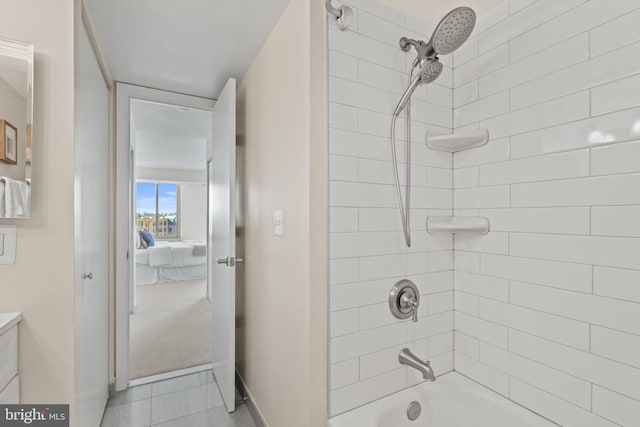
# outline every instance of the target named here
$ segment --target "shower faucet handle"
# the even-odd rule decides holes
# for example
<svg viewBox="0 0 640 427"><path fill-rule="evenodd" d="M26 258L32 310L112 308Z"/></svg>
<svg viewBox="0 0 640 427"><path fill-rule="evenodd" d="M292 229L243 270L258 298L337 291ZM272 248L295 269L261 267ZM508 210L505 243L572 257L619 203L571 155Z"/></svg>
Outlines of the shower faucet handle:
<svg viewBox="0 0 640 427"><path fill-rule="evenodd" d="M412 322L418 322L418 309L419 303L416 299L414 293L409 291L406 291L401 294L400 300L400 304L401 308L411 310L412 314Z"/></svg>
<svg viewBox="0 0 640 427"><path fill-rule="evenodd" d="M399 319L405 319L412 318L413 323L418 321L418 309L420 302L420 293L418 288L414 283L407 279L403 279L393 285L389 295L389 304L390 310L393 316Z"/></svg>

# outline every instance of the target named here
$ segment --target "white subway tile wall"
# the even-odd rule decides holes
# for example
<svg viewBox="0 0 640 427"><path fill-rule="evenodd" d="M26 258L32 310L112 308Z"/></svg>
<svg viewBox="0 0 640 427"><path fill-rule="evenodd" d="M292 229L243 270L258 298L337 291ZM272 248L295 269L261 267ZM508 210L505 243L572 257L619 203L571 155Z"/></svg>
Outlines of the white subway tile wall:
<svg viewBox="0 0 640 427"><path fill-rule="evenodd" d="M490 233L484 236L455 236L454 243L455 370L561 425L581 427L640 426L640 180L640 0L545 1L513 0L501 3L492 14L491 23L477 29L466 46L454 55L453 129L488 127L491 139L487 146L453 154L454 211L459 215L478 215L490 218Z"/></svg>
<svg viewBox="0 0 640 427"><path fill-rule="evenodd" d="M411 140L407 141L405 119L398 120L398 150L401 180L404 184L406 144L412 146L412 248L406 248L396 202L390 144L391 113L405 88L413 55L397 48L399 37L427 38L440 16L427 23L371 0L350 0L355 13L352 28L341 33L333 23L329 28L330 378L330 413L332 417L423 381L418 373L398 365L397 354L404 345L431 362L438 375L455 370L563 426L634 426L640 417L640 253L640 0L506 0L480 17L472 38L453 55L441 57L446 70L435 83L418 89L413 97ZM425 132L449 133L488 127L491 139L486 146L452 154L428 150L424 144ZM417 283L422 297L418 324L392 318L386 303L391 285L405 276ZM454 215L489 217L490 232L483 236L426 234L426 217Z"/></svg>
<svg viewBox="0 0 640 427"><path fill-rule="evenodd" d="M354 25L342 33L335 25L329 25L329 45L330 295L330 414L334 416L422 381L420 377L398 363L398 352L406 346L423 358L430 358L437 376L453 371L453 349L454 345L453 240L451 236L434 236L426 233L427 215L452 216L454 179L452 154L427 150L424 140L427 131L440 134L453 132L453 56L443 57L444 72L434 84L418 88L412 99L412 207L411 211L412 247L406 248L397 206L391 155L390 129L392 112L408 84L408 72L415 54L403 52L397 45L401 36L423 39L434 29L433 24L403 15L372 0L356 0L348 2L354 9ZM388 307L388 294L393 284L406 276L420 288L421 300L418 323L393 318ZM397 124L400 181L405 184L406 120L404 114ZM494 115L506 111L509 95L505 90L500 96L500 107Z"/></svg>

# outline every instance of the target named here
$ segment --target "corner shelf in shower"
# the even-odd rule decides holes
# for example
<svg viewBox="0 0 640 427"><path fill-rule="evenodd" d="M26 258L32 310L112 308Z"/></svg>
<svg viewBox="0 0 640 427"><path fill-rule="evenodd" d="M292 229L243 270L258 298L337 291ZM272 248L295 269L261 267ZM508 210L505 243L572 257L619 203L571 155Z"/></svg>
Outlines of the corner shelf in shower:
<svg viewBox="0 0 640 427"><path fill-rule="evenodd" d="M448 135L438 135L427 132L426 137L426 144L430 149L454 153L460 151L482 146L488 143L489 135L487 128L473 131Z"/></svg>
<svg viewBox="0 0 640 427"><path fill-rule="evenodd" d="M487 234L489 230L489 220L484 217L429 217L427 220L427 231L430 233L436 233L440 232L453 234L460 233Z"/></svg>

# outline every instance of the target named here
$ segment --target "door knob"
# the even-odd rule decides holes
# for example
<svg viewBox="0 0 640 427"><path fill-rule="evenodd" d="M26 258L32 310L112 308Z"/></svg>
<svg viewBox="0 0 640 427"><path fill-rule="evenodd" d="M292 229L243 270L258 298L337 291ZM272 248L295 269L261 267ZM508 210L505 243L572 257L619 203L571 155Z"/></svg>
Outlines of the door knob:
<svg viewBox="0 0 640 427"><path fill-rule="evenodd" d="M93 273L87 273L89 274L84 274L82 275L82 279L86 279L91 280L93 279Z"/></svg>
<svg viewBox="0 0 640 427"><path fill-rule="evenodd" d="M238 263L243 263L245 259L241 258L229 257L228 256L224 258L216 259L217 264L224 264L228 266L233 267Z"/></svg>

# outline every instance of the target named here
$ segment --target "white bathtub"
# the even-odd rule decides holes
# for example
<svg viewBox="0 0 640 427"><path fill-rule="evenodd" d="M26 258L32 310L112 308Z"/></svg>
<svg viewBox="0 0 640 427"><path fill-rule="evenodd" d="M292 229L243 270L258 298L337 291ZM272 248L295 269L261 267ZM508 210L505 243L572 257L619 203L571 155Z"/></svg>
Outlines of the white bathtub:
<svg viewBox="0 0 640 427"><path fill-rule="evenodd" d="M329 420L329 427L547 427L556 425L459 374L454 372L440 377L434 382L426 382L358 408ZM412 401L420 402L422 413L415 421L410 421L407 416L407 408Z"/></svg>

